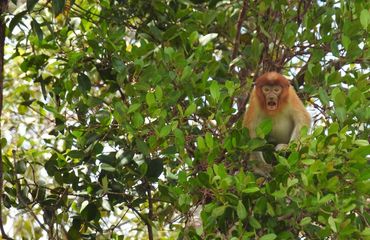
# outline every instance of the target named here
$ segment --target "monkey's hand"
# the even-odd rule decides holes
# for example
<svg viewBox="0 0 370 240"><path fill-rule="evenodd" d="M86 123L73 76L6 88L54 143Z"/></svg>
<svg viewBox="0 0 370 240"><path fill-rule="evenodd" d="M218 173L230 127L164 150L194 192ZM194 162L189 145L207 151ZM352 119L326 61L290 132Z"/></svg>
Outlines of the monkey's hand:
<svg viewBox="0 0 370 240"><path fill-rule="evenodd" d="M278 144L275 148L276 151L284 151L288 149L288 144Z"/></svg>

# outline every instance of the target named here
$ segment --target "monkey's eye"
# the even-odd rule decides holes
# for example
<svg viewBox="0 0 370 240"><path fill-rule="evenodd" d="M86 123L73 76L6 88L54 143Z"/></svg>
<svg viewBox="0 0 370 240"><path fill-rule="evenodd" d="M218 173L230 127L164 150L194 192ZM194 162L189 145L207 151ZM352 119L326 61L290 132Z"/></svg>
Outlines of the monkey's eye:
<svg viewBox="0 0 370 240"><path fill-rule="evenodd" d="M263 86L262 89L263 92L268 93L270 91L270 87L268 86Z"/></svg>
<svg viewBox="0 0 370 240"><path fill-rule="evenodd" d="M273 91L276 93L280 93L281 91L281 87L279 86L275 87L274 86Z"/></svg>

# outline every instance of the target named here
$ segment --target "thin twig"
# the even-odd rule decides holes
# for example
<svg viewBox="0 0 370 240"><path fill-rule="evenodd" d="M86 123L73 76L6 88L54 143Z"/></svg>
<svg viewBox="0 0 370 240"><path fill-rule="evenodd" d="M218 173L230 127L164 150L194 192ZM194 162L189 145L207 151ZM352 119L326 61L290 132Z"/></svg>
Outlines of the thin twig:
<svg viewBox="0 0 370 240"><path fill-rule="evenodd" d="M16 174L14 174L14 179L16 191L16 195L18 199L20 204L27 209L27 212L31 214L31 215L36 221L43 230L47 233L49 233L48 229L45 226L39 219L36 214L35 214L31 208L24 199L20 192L21 188L21 185L18 178ZM15 150L13 150L13 154L14 166L16 162L16 157Z"/></svg>

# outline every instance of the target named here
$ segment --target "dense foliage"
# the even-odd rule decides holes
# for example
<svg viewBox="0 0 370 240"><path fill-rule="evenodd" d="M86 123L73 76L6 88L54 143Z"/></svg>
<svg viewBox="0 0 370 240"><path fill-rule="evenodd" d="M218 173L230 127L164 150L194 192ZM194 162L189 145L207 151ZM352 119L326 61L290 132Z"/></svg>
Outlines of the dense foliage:
<svg viewBox="0 0 370 240"><path fill-rule="evenodd" d="M28 0L26 5L7 15L8 32L2 124L4 175L3 216L9 236L37 239L42 236L49 239L121 239L125 236L154 239L298 239L364 239L369 237L369 142L369 52L370 5L368 1L329 1L271 0L246 1L194 0L104 0L48 1ZM264 71L278 71L290 77L302 100L310 106L314 125L311 134L303 134L301 141L292 143L287 152L276 152L264 139L271 127L268 123L259 127L259 139L249 139L247 130L241 126L241 117L255 78ZM270 180L251 173L246 160L249 152L256 149L264 149L274 165ZM199 228L185 227L197 205L203 205L202 214L203 226Z"/></svg>

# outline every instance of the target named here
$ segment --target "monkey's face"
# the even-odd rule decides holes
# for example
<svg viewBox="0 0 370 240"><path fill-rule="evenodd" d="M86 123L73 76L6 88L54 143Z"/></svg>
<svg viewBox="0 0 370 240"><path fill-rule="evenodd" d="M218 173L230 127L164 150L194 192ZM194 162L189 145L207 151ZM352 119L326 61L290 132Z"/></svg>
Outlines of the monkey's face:
<svg viewBox="0 0 370 240"><path fill-rule="evenodd" d="M266 113L270 115L274 115L281 112L285 104L287 104L290 84L288 80L282 75L275 72L270 72L264 74L258 78L257 77L255 88L256 92L257 100L261 109Z"/></svg>
<svg viewBox="0 0 370 240"><path fill-rule="evenodd" d="M266 86L262 86L262 92L264 96L265 100L266 106L265 106L267 110L272 111L276 110L279 106L279 98L281 94L283 89L282 88L280 85L264 85Z"/></svg>

